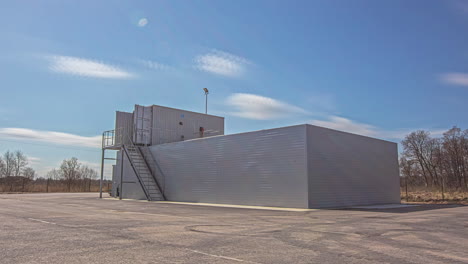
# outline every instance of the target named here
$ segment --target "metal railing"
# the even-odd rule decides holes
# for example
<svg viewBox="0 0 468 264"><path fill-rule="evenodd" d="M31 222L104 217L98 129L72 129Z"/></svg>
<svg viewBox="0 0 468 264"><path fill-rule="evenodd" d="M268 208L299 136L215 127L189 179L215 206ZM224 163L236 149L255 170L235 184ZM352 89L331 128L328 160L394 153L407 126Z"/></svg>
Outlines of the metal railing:
<svg viewBox="0 0 468 264"><path fill-rule="evenodd" d="M161 188L158 182L145 157L138 146L134 144L132 140L131 140L127 134L128 140L128 144L122 144L123 148L132 167L141 185L144 190L146 196L150 201L150 196L149 191L147 188L149 184L154 184L158 189L162 197L165 201L165 197ZM131 147L135 151L136 151L144 163L144 165L139 165L134 163L134 161L128 151L128 147ZM152 182L146 181L141 177L140 173L141 173L140 169L146 169L151 176ZM153 159L156 165L160 170L159 165L156 160Z"/></svg>
<svg viewBox="0 0 468 264"><path fill-rule="evenodd" d="M140 184L141 185L147 199L147 200L151 200L149 193L148 189L147 191L147 186L144 182L137 168L129 154L127 148L124 144L123 148L123 152L124 151L135 173ZM123 190L122 185L124 183L122 179L121 181L121 190ZM120 161L123 162L123 161L124 160ZM123 173L122 170L121 173ZM122 156L123 158L123 155Z"/></svg>
<svg viewBox="0 0 468 264"><path fill-rule="evenodd" d="M115 146L115 130L107 130L109 131L104 131L102 137L102 148L106 148L110 147Z"/></svg>
<svg viewBox="0 0 468 264"><path fill-rule="evenodd" d="M148 146L143 146L139 148L141 149L139 150L144 149L148 154L148 158L141 150L141 153L143 157L147 163L148 167L150 170L153 177L164 199L165 199L165 194L164 196L165 190L165 175L162 170L158 162L151 151ZM153 162L147 162L149 161L147 160L151 161ZM157 176L160 175L160 177Z"/></svg>
<svg viewBox="0 0 468 264"><path fill-rule="evenodd" d="M206 130L202 133L194 129L190 138L185 138L179 137L180 131L175 130L165 129L154 127L156 128L150 128L143 131L133 130L133 133L129 134L129 132L123 128L118 128L114 130L103 131L102 142L102 148L118 148L125 144L131 143L139 145L153 145L169 143L183 141L189 139L194 139L204 137L208 137L218 135L220 135L220 131L214 130Z"/></svg>

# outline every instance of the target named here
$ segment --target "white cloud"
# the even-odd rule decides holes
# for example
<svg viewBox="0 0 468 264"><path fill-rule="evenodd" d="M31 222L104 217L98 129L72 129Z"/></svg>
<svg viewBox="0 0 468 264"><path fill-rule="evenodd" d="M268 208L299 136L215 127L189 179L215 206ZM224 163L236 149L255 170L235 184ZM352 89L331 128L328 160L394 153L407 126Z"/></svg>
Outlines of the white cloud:
<svg viewBox="0 0 468 264"><path fill-rule="evenodd" d="M89 137L66 133L61 132L36 130L20 128L0 128L0 138L4 138L20 140L24 140L41 142L72 146L84 147L97 148L101 148L101 136L95 136Z"/></svg>
<svg viewBox="0 0 468 264"><path fill-rule="evenodd" d="M148 19L146 18L142 18L138 21L138 25L139 27L143 27L147 25L148 23Z"/></svg>
<svg viewBox="0 0 468 264"><path fill-rule="evenodd" d="M388 130L381 129L369 124L361 123L343 117L335 116L329 116L327 120L313 120L309 121L310 124L346 132L367 136L372 137L390 139L403 139L407 135L412 132L418 130L428 130L426 129L410 129ZM429 130L432 136L440 136L447 130Z"/></svg>
<svg viewBox="0 0 468 264"><path fill-rule="evenodd" d="M375 127L371 125L356 122L346 118L335 116L330 116L328 120L313 120L309 122L310 124L328 128L357 134L369 136L376 136L377 132Z"/></svg>
<svg viewBox="0 0 468 264"><path fill-rule="evenodd" d="M126 79L135 78L134 74L126 71L116 66L108 64L93 60L76 57L66 56L48 56L50 63L49 69L54 72L60 73L64 73L78 76L93 77L97 78L120 79Z"/></svg>
<svg viewBox="0 0 468 264"><path fill-rule="evenodd" d="M138 60L139 63L150 69L155 70L167 70L171 69L171 67L167 65L157 62L149 60Z"/></svg>
<svg viewBox="0 0 468 264"><path fill-rule="evenodd" d="M29 156L27 156L27 158L29 165L36 165L40 163L41 159L37 157Z"/></svg>
<svg viewBox="0 0 468 264"><path fill-rule="evenodd" d="M270 98L252 94L241 93L237 93L228 97L227 104L235 108L235 111L230 113L232 115L250 119L263 120L267 120L284 118L296 115L303 115L308 114L308 112L298 107Z"/></svg>
<svg viewBox="0 0 468 264"><path fill-rule="evenodd" d="M317 112L305 110L301 108L275 99L252 94L240 93L230 95L226 101L227 105L232 107L236 110L229 113L229 114L249 119L260 120L270 120L294 117L295 116L321 116ZM446 130L437 129L435 130L421 128L401 129L395 129L387 130L368 124L355 121L344 117L328 114L322 119L315 119L308 122L309 124L361 135L378 138L398 140L403 138L410 133L417 130L425 130L430 132L432 136L441 136Z"/></svg>
<svg viewBox="0 0 468 264"><path fill-rule="evenodd" d="M468 86L468 74L460 73L448 73L441 75L441 80L446 83L454 85Z"/></svg>
<svg viewBox="0 0 468 264"><path fill-rule="evenodd" d="M196 63L195 67L200 70L212 73L229 77L238 77L244 74L246 70L246 66L251 63L246 59L229 53L216 50L213 50L212 52L202 55L195 57L195 63Z"/></svg>

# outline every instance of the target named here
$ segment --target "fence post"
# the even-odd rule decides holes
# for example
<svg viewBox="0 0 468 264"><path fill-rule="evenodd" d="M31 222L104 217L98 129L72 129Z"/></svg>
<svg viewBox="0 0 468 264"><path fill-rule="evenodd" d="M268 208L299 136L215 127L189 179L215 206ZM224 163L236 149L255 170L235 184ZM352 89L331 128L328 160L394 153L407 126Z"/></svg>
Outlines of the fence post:
<svg viewBox="0 0 468 264"><path fill-rule="evenodd" d="M445 199L444 192L444 181L442 177L441 183L442 182L441 186L442 196L442 201L446 200Z"/></svg>
<svg viewBox="0 0 468 264"><path fill-rule="evenodd" d="M405 186L406 198L406 202L408 202L408 186L407 177L405 177Z"/></svg>

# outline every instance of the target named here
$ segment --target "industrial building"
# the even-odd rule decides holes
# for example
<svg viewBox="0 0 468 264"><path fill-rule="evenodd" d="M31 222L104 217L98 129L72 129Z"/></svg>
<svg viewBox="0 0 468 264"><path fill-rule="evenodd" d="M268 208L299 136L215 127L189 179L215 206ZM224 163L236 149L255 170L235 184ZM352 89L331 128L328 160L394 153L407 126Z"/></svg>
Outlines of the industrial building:
<svg viewBox="0 0 468 264"><path fill-rule="evenodd" d="M113 168L112 197L143 199L154 201L166 200L171 201L302 208L330 208L365 205L400 203L398 156L396 143L306 124L228 135L224 135L224 118L216 116L153 105L147 107L136 105L133 113L116 112L115 130L103 132L103 160L107 149L118 150L116 163Z"/></svg>

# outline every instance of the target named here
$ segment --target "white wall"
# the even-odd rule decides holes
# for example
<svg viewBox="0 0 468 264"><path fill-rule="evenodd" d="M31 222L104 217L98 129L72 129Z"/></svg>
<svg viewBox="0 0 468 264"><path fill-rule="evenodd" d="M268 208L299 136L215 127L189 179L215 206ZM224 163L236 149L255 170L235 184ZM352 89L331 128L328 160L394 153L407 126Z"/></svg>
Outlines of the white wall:
<svg viewBox="0 0 468 264"><path fill-rule="evenodd" d="M348 206L394 203L400 203L399 171L398 164L397 143L390 142L315 126L307 125L307 142L308 150L307 154L309 177L309 208L341 207Z"/></svg>
<svg viewBox="0 0 468 264"><path fill-rule="evenodd" d="M231 135L206 138L174 143L150 146L150 149L161 168L165 176L164 194L168 200L175 201L215 203L307 208L308 199L305 131L305 125L296 126Z"/></svg>

